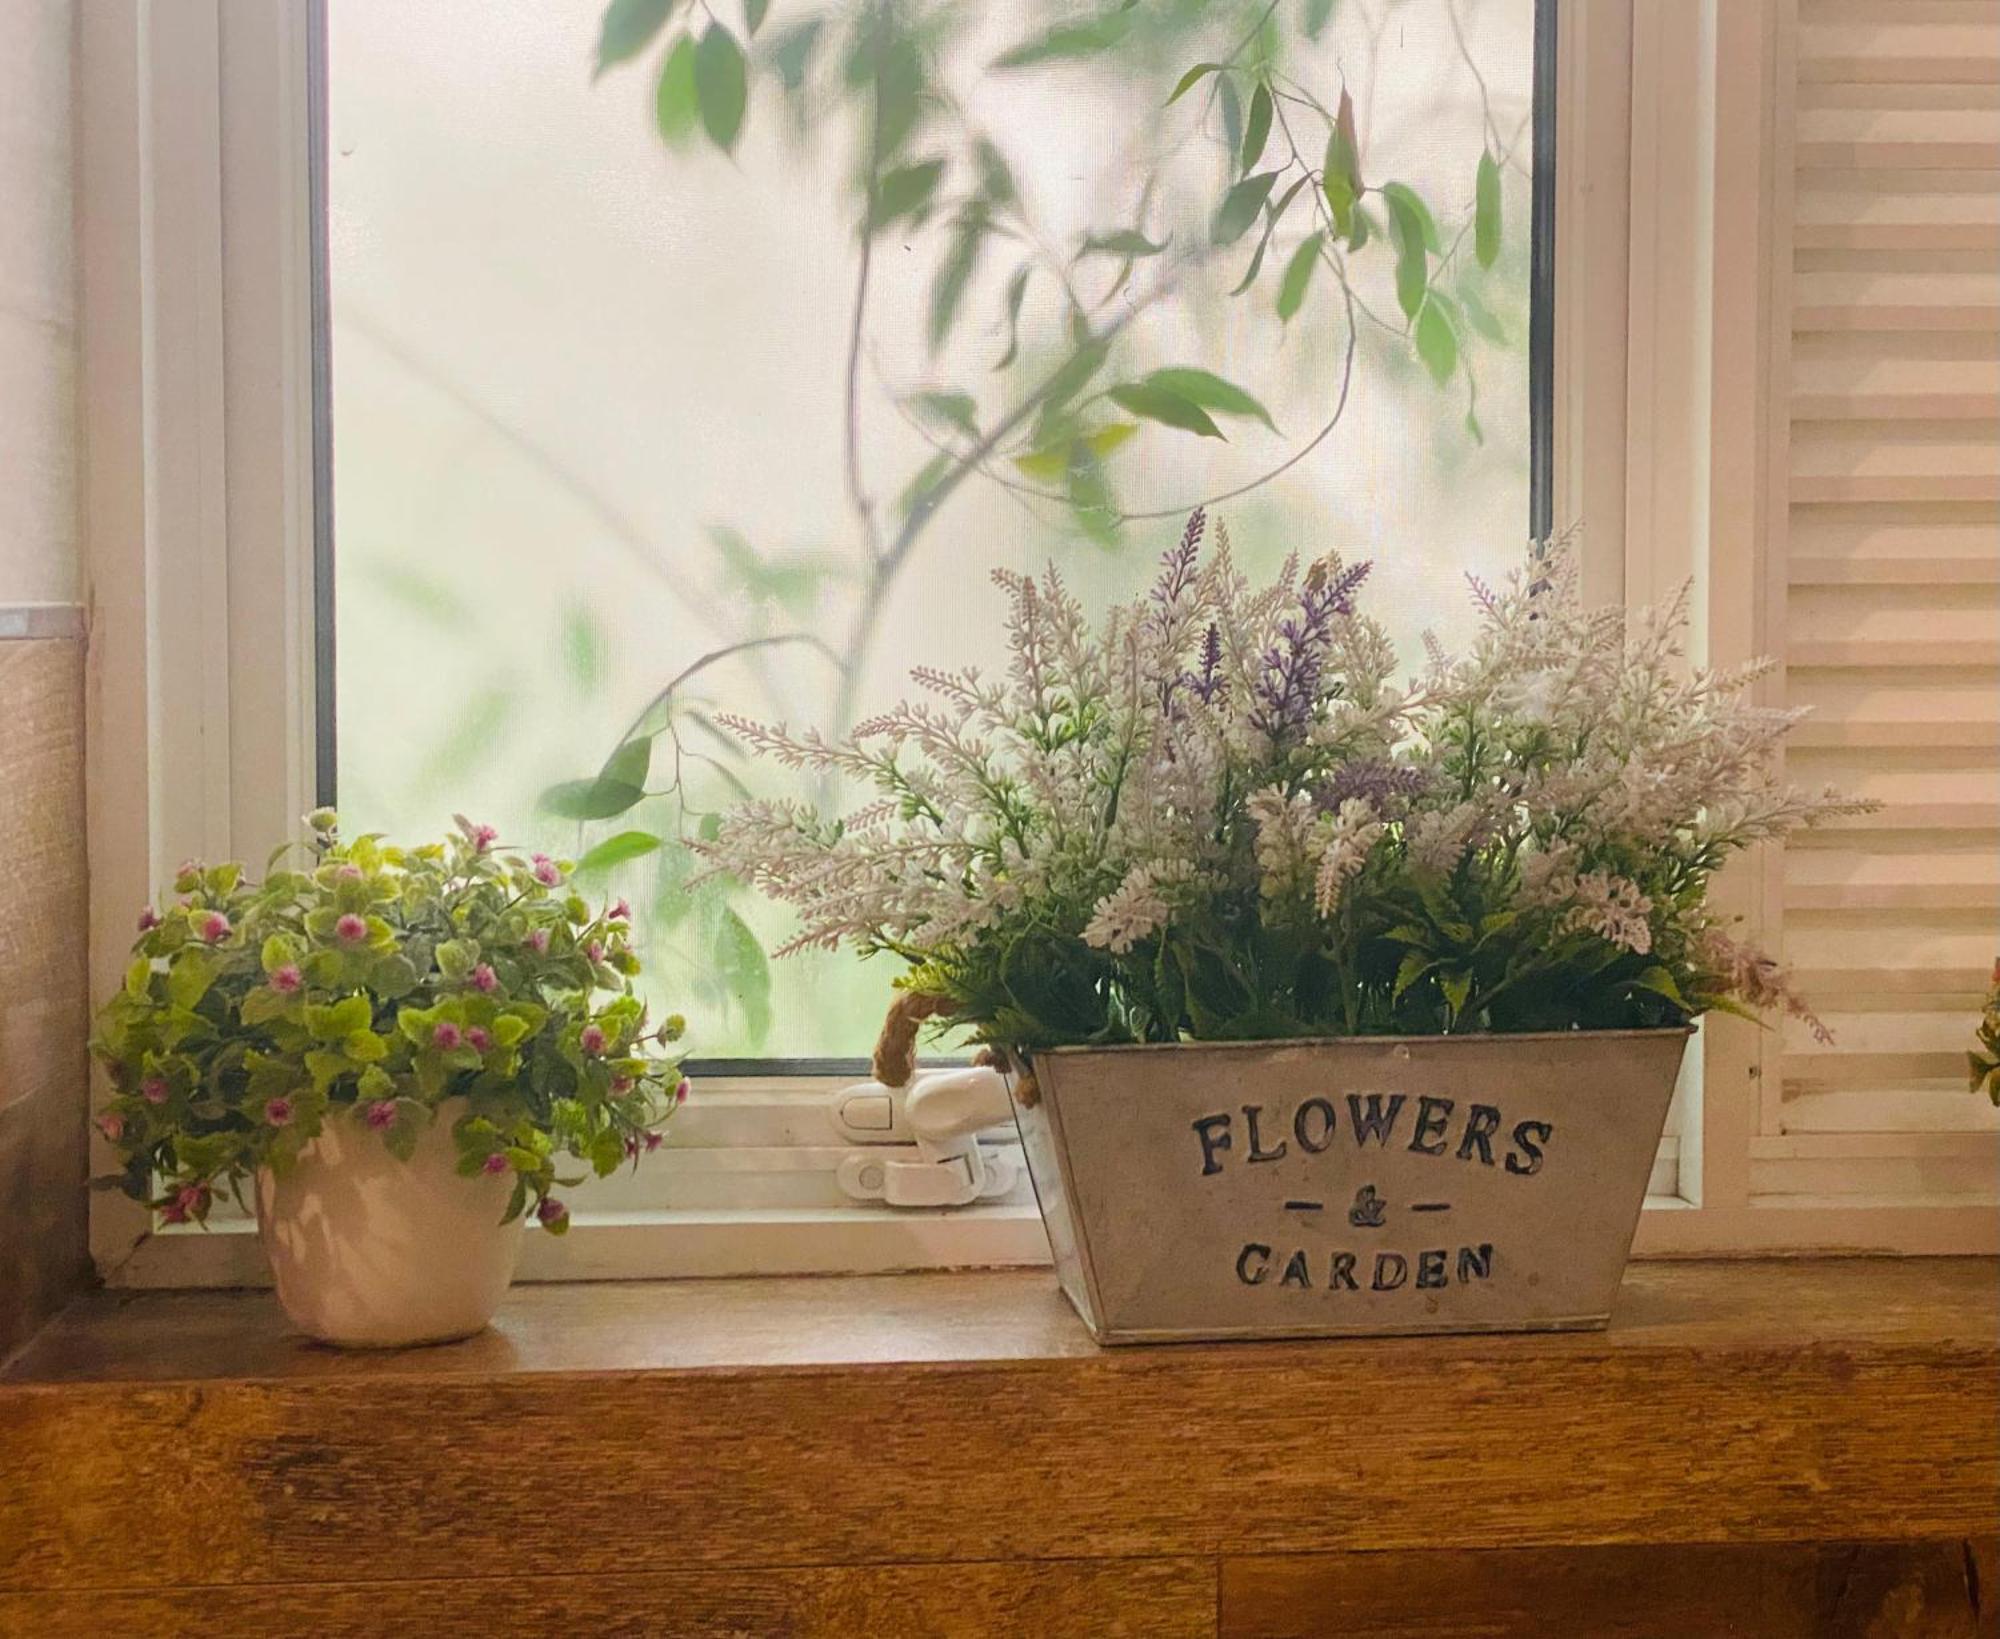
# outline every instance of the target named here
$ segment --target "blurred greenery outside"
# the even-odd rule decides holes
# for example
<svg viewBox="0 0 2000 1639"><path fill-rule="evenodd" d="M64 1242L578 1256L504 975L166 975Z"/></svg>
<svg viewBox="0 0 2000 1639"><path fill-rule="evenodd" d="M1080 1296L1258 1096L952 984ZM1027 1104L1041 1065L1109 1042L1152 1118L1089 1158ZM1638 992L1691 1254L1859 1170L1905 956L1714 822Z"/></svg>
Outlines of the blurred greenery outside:
<svg viewBox="0 0 2000 1639"><path fill-rule="evenodd" d="M1368 600L1415 666L1426 628L1450 644L1471 625L1463 575L1504 576L1526 536L1529 157L1533 0L1139 0L1135 5L728 2L349 0L329 9L339 798L345 827L420 839L460 812L498 825L509 843L605 861L585 887L634 905L654 1003L686 1013L701 1057L862 1055L874 1040L897 964L818 952L768 962L787 915L724 882L689 892L688 837L743 790L849 805L783 769L746 762L711 720L718 710L831 731L902 696L910 665L1003 665L1003 607L987 572L1053 562L1093 604L1133 594L1193 503L1248 487L1218 507L1247 570L1267 574L1288 551L1374 560ZM1044 387L1081 356L1095 367L1059 402Z"/></svg>

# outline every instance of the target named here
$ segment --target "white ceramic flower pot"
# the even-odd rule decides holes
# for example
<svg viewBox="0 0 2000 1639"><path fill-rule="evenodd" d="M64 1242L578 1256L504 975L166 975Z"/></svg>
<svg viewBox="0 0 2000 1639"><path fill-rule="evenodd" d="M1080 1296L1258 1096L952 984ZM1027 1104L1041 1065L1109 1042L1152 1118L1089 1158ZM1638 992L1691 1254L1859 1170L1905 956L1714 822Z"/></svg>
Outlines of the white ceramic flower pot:
<svg viewBox="0 0 2000 1639"><path fill-rule="evenodd" d="M523 1238L523 1223L500 1223L512 1189L512 1175L458 1177L452 1125L462 1111L462 1100L443 1104L407 1163L395 1158L381 1138L347 1112L333 1114L287 1174L260 1171L255 1183L259 1230L282 1306L295 1325L315 1339L349 1348L386 1348L459 1339L486 1328L512 1278Z"/></svg>

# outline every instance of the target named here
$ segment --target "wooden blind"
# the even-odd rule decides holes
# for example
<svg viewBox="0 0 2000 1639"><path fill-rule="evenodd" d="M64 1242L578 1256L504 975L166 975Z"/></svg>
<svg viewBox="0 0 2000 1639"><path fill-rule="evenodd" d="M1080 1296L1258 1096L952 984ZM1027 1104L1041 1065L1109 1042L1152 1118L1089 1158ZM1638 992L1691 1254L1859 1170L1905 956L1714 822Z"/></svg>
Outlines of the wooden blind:
<svg viewBox="0 0 2000 1639"><path fill-rule="evenodd" d="M1779 155L1791 196L1774 231L1788 236L1788 327L1788 415L1775 440L1788 503L1776 509L1769 611L1790 704L1814 708L1793 739L1787 773L1799 783L1829 782L1882 801L1879 813L1839 823L1790 847L1772 897L1786 957L1837 1037L1830 1048L1793 1023L1767 1060L1752 1189L1778 1194L1966 1200L1992 1194L2000 1152L1997 1112L1965 1092L1965 1051L2000 941L2000 0L1798 0L1787 88L1779 88Z"/></svg>

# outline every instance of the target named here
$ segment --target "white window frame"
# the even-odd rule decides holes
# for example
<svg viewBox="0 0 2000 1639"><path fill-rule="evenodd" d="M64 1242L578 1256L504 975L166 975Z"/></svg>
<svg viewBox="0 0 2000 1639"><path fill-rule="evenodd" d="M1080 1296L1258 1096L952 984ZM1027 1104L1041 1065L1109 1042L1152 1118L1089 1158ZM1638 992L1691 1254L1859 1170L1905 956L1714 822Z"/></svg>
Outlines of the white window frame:
<svg viewBox="0 0 2000 1639"><path fill-rule="evenodd" d="M89 745L92 975L99 996L118 985L136 912L182 857L258 857L313 804L314 718L312 331L308 38L316 6L243 0L141 0L80 8L86 559L92 609ZM1762 624L1757 556L1774 417L1767 376L1777 263L1768 208L1792 0L1590 0L1558 9L1555 494L1558 523L1583 525L1587 596L1645 603L1694 574L1701 658L1720 665L1757 652ZM1024 1184L1000 1204L939 1211L761 1201L657 1211L580 1208L568 1237L531 1236L521 1272L530 1279L869 1271L1046 1263L1039 1216ZM1754 1026L1719 1018L1702 1028L1657 1165L1636 1248L1643 1255L1839 1248L1932 1253L2000 1249L2000 1216L1988 1208L1842 1199L1838 1206L1781 1205L1752 1191L1760 1044ZM846 1151L826 1119L827 1094L851 1078L747 1076L703 1081L704 1104L666 1164L708 1184L729 1171L827 1172ZM154 1235L143 1207L103 1192L92 1201L92 1249L107 1281L129 1286L254 1284L267 1277L249 1225ZM1719 889L1755 921L1772 890L1753 860Z"/></svg>

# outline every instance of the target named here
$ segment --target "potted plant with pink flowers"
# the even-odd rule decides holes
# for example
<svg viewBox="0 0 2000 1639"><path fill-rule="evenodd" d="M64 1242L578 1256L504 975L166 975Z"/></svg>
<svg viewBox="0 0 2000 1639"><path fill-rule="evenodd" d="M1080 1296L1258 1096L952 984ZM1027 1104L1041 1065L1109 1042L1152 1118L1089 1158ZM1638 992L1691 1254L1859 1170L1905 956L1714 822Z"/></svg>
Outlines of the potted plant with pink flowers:
<svg viewBox="0 0 2000 1639"><path fill-rule="evenodd" d="M222 1192L244 1204L248 1184L281 1303L304 1332L335 1344L381 1347L465 1336L486 1326L513 1275L524 1220L561 1235L569 1223L558 1189L613 1170L659 1146L662 1126L688 1092L669 1048L683 1030L678 1015L653 1024L631 984L639 970L623 902L595 909L570 885L567 862L500 848L494 829L464 821L443 842L402 849L371 835L342 841L331 810L310 815L307 857L292 869L281 851L260 883L234 864L182 866L169 905L145 911L123 986L101 1010L91 1045L113 1088L96 1125L124 1163L110 1182L172 1224L205 1223Z"/></svg>

